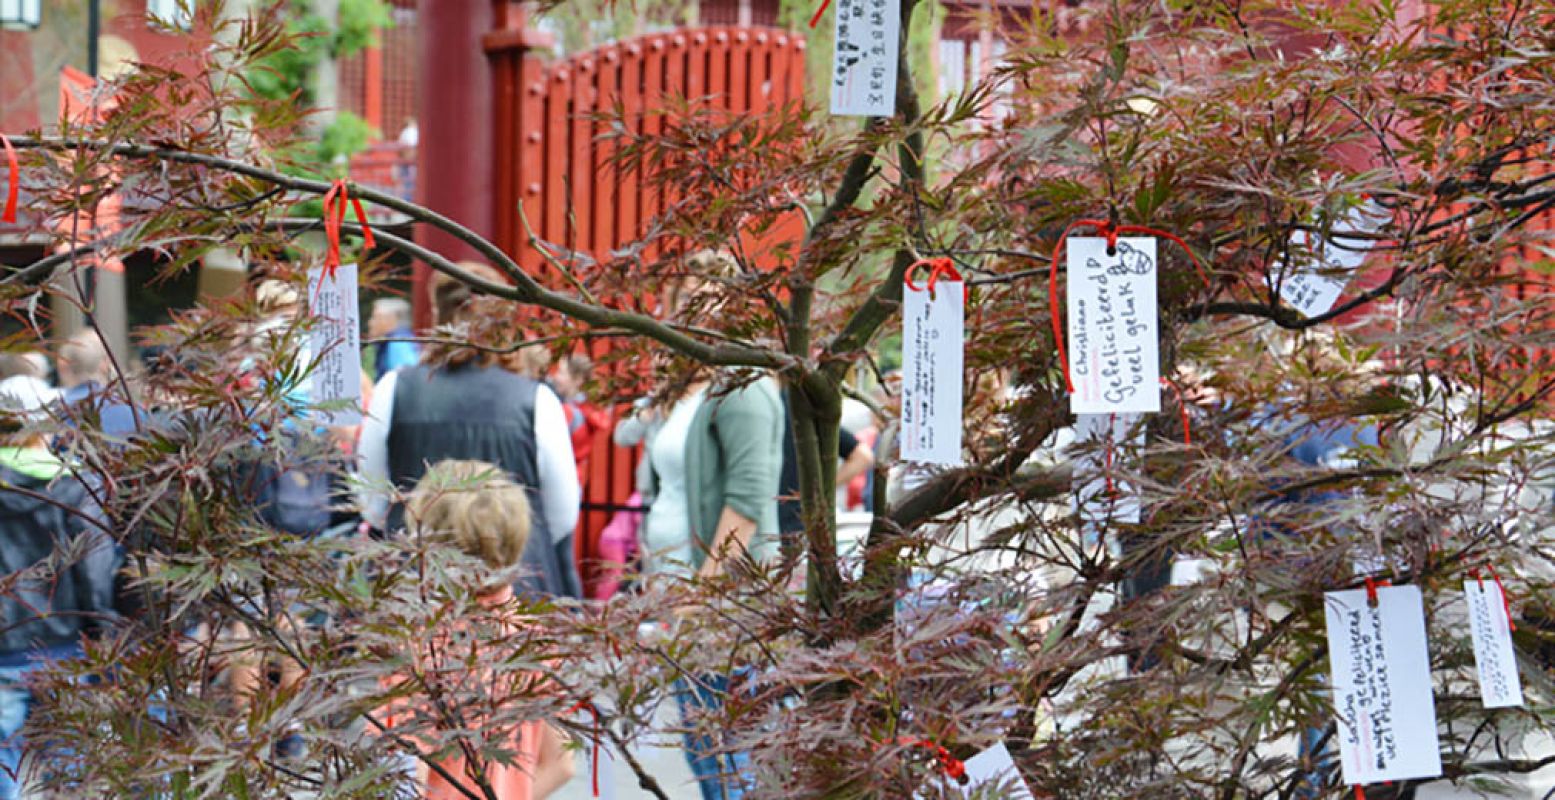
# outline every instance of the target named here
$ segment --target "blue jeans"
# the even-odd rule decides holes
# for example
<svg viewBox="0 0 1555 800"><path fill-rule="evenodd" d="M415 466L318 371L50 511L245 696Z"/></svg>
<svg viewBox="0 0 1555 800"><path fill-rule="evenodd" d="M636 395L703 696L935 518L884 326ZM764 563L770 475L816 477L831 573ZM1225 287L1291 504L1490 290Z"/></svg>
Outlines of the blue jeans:
<svg viewBox="0 0 1555 800"><path fill-rule="evenodd" d="M685 752L692 771L697 780L703 800L740 800L744 793L750 756L745 753L715 753L720 746L713 738L688 732L684 737ZM720 707L728 690L729 680L726 676L705 676L693 683L681 678L673 685L682 718L689 729L697 712L715 710Z"/></svg>

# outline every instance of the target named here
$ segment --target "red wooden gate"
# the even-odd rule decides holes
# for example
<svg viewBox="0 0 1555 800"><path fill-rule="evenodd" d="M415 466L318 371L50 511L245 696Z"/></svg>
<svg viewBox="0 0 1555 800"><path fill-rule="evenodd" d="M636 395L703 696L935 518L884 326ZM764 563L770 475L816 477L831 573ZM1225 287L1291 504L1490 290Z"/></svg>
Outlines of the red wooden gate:
<svg viewBox="0 0 1555 800"><path fill-rule="evenodd" d="M607 125L595 117L621 104L629 130L653 134L663 123L663 116L644 113L659 108L669 96L697 99L715 108L754 113L803 99L805 43L803 36L776 29L724 27L684 29L633 38L559 60L546 61L534 31L522 27L522 15L511 14L506 28L486 37L486 49L493 68L495 147L493 240L532 274L547 278L547 266L531 245L518 210L521 206L536 236L547 242L566 244L602 257L612 249L640 237L662 206L659 194L645 189L635 174L617 172L609 163L613 144L600 138ZM580 565L592 563L597 534L632 493L636 452L612 447L607 430L595 443L585 488L584 509L578 537ZM594 354L598 357L609 342L596 341Z"/></svg>

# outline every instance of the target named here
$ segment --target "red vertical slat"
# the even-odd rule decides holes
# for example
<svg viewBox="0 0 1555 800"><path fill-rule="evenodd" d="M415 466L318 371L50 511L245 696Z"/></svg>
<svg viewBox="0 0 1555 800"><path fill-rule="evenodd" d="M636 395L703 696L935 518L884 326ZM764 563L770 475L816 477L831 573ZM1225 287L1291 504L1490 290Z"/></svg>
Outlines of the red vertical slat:
<svg viewBox="0 0 1555 800"><path fill-rule="evenodd" d="M799 103L805 101L805 80L806 42L803 36L795 35L790 38L789 47L784 54L784 77L787 81L786 102L793 103Z"/></svg>
<svg viewBox="0 0 1555 800"><path fill-rule="evenodd" d="M572 105L568 118L570 140L568 177L569 209L571 216L567 238L562 244L570 249L587 250L592 242L592 198L594 183L592 147L592 116L595 109L597 90L593 84L597 68L594 53L578 58L573 74L572 91Z"/></svg>
<svg viewBox="0 0 1555 800"><path fill-rule="evenodd" d="M592 225L589 248L595 258L603 260L626 237L617 235L615 227L615 207L619 182L615 167L611 162L615 145L605 134L620 102L619 86L621 51L618 47L610 47L601 53L595 64L597 73L595 82L596 92L595 113L599 120L590 126L591 136L590 148L593 156Z"/></svg>
<svg viewBox="0 0 1555 800"><path fill-rule="evenodd" d="M750 94L749 77L751 70L752 49L751 32L745 29L737 29L732 32L728 62L729 68L729 78L728 89L730 97L730 107L737 112L745 112L752 107Z"/></svg>
<svg viewBox="0 0 1555 800"><path fill-rule="evenodd" d="M762 112L772 107L772 35L764 30L755 32L752 39L747 77L747 88L748 108L754 112Z"/></svg>
<svg viewBox="0 0 1555 800"><path fill-rule="evenodd" d="M524 217L519 217L519 205L508 206L517 227L518 244L513 250L516 259L523 268L532 273L538 271L540 259L530 240L522 220L527 218L529 226L539 233L545 224L545 124L547 77L544 64L537 55L526 53L519 62L517 131L520 138L517 144L519 150L518 169L515 184ZM500 205L496 212L503 213Z"/></svg>
<svg viewBox="0 0 1555 800"><path fill-rule="evenodd" d="M540 238L554 245L565 241L567 230L567 204L566 181L569 163L567 114L571 103L572 85L571 70L564 64L551 70L546 84L544 137L545 169L543 224L538 231ZM535 274L542 278L549 274L550 269L542 264Z"/></svg>
<svg viewBox="0 0 1555 800"><path fill-rule="evenodd" d="M733 108L729 91L731 72L731 35L728 29L715 29L709 34L708 61L708 78L706 91L710 96L709 102L715 108Z"/></svg>
<svg viewBox="0 0 1555 800"><path fill-rule="evenodd" d="M691 32L684 77L685 83L684 94L700 103L708 92L709 75L708 58L710 39L707 30Z"/></svg>
<svg viewBox="0 0 1555 800"><path fill-rule="evenodd" d="M629 134L641 133L642 127L644 69L648 56L648 48L643 40L629 42L623 49L618 88L623 113L621 123ZM634 170L618 174L617 215L615 229L621 241L631 241L641 237L643 229L638 216L640 203L638 173Z"/></svg>

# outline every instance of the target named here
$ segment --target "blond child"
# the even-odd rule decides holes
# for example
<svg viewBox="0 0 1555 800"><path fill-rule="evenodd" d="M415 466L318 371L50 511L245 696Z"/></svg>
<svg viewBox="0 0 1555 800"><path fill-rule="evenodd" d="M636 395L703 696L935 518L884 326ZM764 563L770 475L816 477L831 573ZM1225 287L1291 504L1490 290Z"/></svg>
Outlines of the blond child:
<svg viewBox="0 0 1555 800"><path fill-rule="evenodd" d="M406 502L408 526L430 541L450 546L481 560L494 571L507 571L519 564L530 532L530 510L526 489L510 480L499 468L486 462L446 459L430 467ZM518 756L510 766L488 760L485 776L496 795L504 800L542 800L571 779L575 771L571 753L565 749L562 734L546 722L536 721L522 724L516 734ZM460 789L423 764L418 771L427 800L466 797ZM513 592L510 579L482 593L481 604L494 607L511 600ZM454 756L438 763L445 774L460 778L468 775L464 757Z"/></svg>

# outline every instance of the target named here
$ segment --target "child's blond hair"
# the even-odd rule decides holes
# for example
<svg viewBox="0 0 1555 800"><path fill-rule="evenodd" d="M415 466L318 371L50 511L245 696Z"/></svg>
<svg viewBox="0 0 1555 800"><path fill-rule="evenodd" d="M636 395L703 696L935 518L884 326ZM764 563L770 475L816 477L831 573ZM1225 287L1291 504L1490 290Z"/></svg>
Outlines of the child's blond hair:
<svg viewBox="0 0 1555 800"><path fill-rule="evenodd" d="M449 459L433 464L420 480L406 503L408 521L420 534L449 544L497 569L512 567L520 561L531 531L531 508L525 488L514 482L498 467L487 462Z"/></svg>

